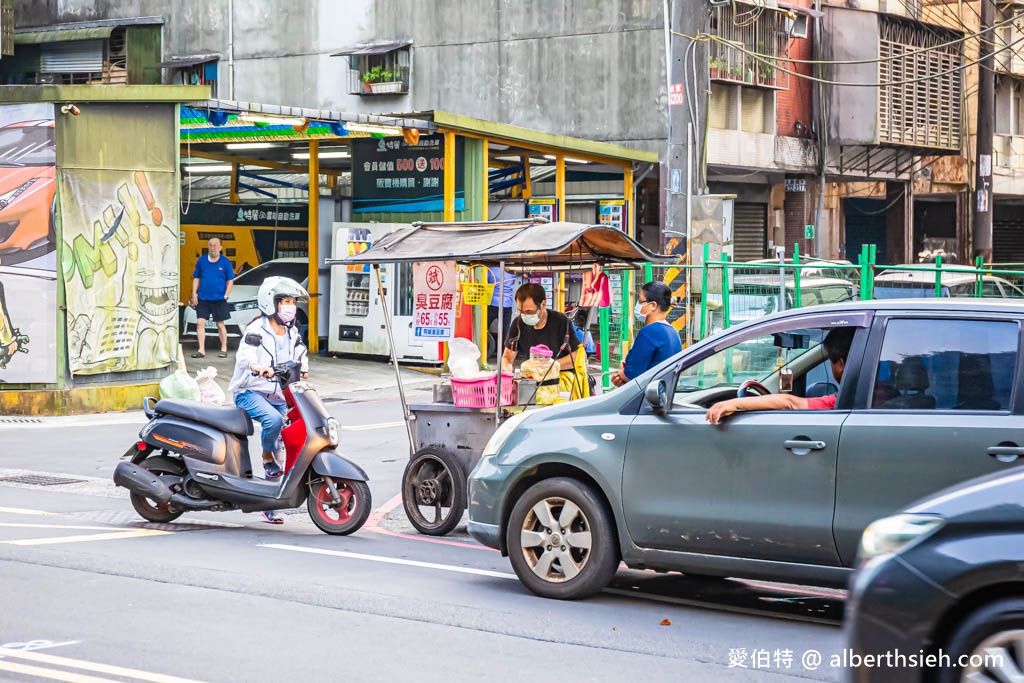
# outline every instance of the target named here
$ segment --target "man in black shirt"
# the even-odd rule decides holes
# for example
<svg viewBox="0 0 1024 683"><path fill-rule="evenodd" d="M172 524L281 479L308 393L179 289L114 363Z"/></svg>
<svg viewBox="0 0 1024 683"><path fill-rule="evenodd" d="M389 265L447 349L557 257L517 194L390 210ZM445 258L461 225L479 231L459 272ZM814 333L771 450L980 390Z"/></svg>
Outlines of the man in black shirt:
<svg viewBox="0 0 1024 683"><path fill-rule="evenodd" d="M531 346L544 345L551 349L560 366L560 371L574 370L572 354L579 345L577 336L567 317L563 313L546 310L546 293L541 285L534 283L526 283L518 289L515 296L517 309L520 315L513 320L510 326L502 360L502 367L507 372L512 372L514 366L529 358Z"/></svg>

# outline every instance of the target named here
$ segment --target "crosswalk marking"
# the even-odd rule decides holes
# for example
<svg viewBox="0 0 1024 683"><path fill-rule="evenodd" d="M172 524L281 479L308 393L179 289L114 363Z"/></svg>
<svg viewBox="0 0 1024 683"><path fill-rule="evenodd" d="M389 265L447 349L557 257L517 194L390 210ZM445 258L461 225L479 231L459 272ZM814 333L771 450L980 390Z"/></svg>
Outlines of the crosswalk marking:
<svg viewBox="0 0 1024 683"><path fill-rule="evenodd" d="M134 669L47 654L36 651L15 650L0 648L0 657L26 660L37 663L76 669L115 676L126 677L153 683L202 683L192 679L188 679ZM90 676L36 667L28 667L45 673L31 673L35 675L75 683L106 683L111 679L103 679ZM10 666L26 666L7 661L0 660L0 669L17 671Z"/></svg>

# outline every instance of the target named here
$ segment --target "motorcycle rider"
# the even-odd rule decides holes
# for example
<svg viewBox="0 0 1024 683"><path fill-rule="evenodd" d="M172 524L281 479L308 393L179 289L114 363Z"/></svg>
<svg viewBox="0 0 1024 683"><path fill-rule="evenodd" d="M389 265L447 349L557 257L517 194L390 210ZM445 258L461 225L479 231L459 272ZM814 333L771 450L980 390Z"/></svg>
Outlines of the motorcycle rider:
<svg viewBox="0 0 1024 683"><path fill-rule="evenodd" d="M308 376L307 349L295 324L297 304L300 300L308 300L308 292L297 282L287 277L269 277L260 286L257 297L258 308L261 314L245 328L236 356L234 373L228 388L234 395L234 403L262 425L262 457L266 479L274 479L283 476L284 452L281 436L286 412L286 402L280 386L274 379L273 366L290 361L300 362L303 380ZM261 513L264 521L273 524L283 524L283 519L272 510Z"/></svg>

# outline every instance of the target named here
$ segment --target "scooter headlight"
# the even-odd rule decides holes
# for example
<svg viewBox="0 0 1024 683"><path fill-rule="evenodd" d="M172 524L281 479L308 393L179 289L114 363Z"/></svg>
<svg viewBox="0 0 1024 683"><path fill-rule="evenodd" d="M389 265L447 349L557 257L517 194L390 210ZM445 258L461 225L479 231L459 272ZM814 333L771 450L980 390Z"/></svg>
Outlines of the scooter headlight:
<svg viewBox="0 0 1024 683"><path fill-rule="evenodd" d="M340 426L338 422L335 418L329 418L327 424L328 438L332 446L336 446L339 444Z"/></svg>

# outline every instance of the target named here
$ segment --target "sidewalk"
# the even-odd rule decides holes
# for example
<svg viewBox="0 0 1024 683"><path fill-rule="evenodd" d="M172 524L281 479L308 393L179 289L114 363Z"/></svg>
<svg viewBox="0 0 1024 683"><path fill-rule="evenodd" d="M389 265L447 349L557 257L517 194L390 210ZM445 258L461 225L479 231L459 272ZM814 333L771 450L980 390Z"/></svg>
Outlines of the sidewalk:
<svg viewBox="0 0 1024 683"><path fill-rule="evenodd" d="M324 400L366 399L377 393L383 396L397 396L398 388L394 370L390 362L352 359L310 354L309 358L310 382L315 385ZM181 342L187 369L192 378L200 370L210 367L217 369L216 381L226 392L234 369L236 340L229 340L228 358L218 358L219 348L215 338L207 337L208 344L206 357L199 359L191 358L191 354L197 350L195 338ZM406 390L429 390L431 386L439 381L435 375L401 366L400 371Z"/></svg>

